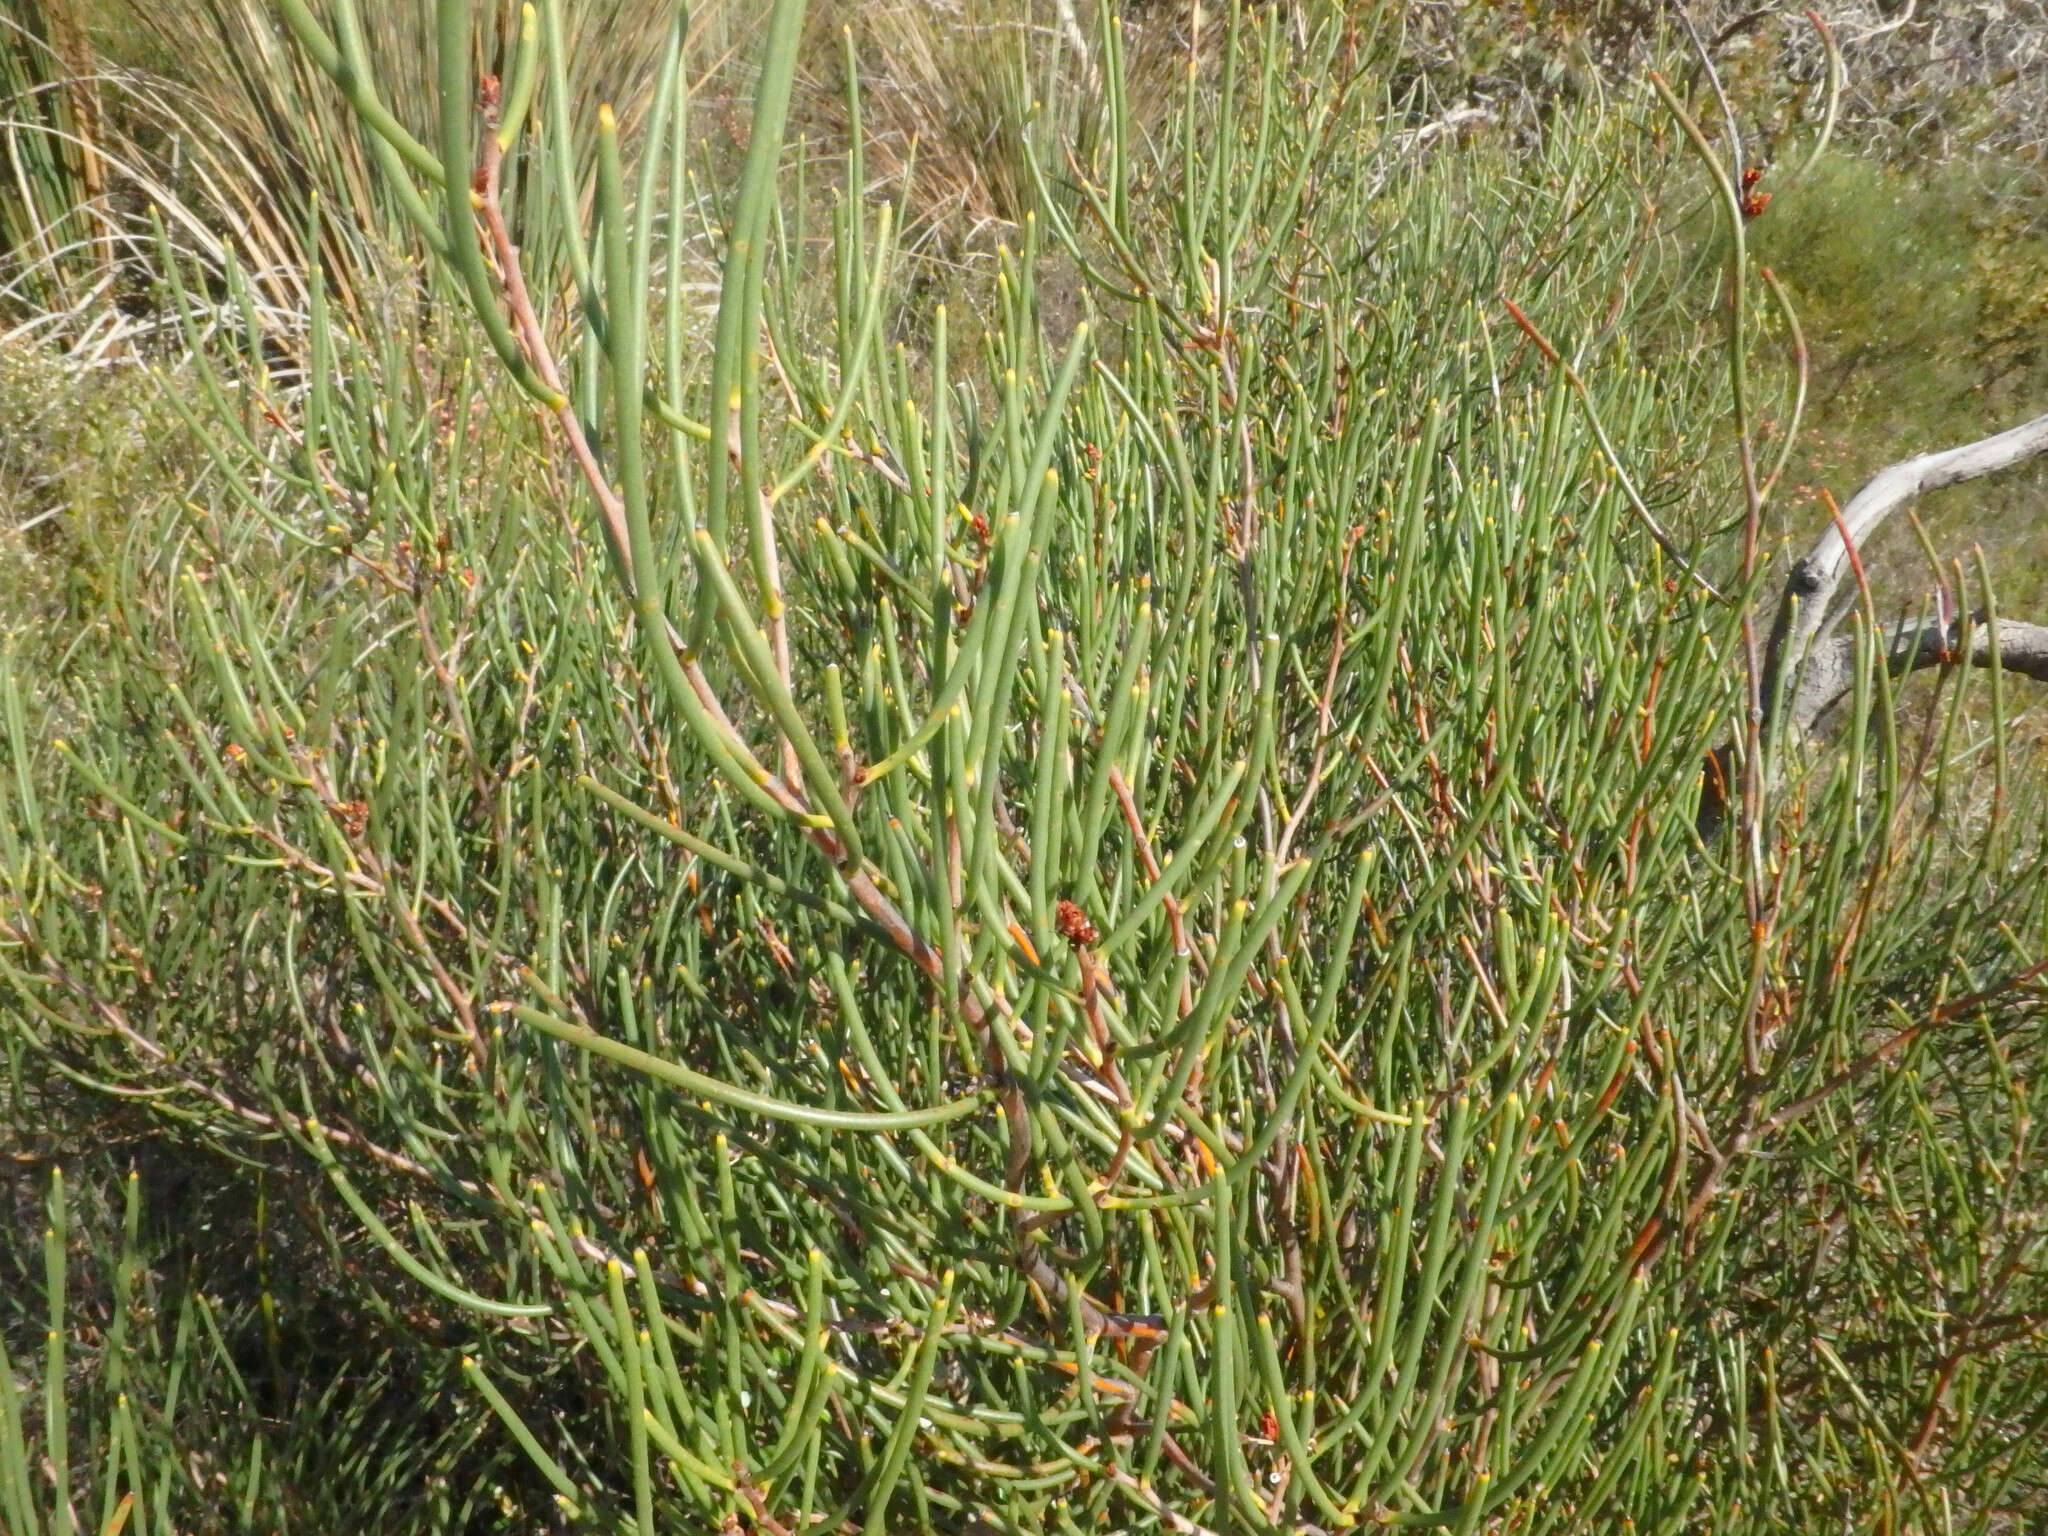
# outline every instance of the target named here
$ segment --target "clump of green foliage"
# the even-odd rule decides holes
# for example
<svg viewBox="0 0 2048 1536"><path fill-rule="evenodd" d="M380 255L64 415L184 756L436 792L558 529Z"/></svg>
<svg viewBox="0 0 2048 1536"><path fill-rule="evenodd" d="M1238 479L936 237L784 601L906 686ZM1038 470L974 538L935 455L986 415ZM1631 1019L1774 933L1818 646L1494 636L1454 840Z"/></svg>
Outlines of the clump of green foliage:
<svg viewBox="0 0 2048 1536"><path fill-rule="evenodd" d="M1473 1530L1835 1531L1844 1519L1991 1529L2042 1509L2041 1160L2042 807L2005 761L2000 675L1958 676L1938 750L1912 762L1867 655L1837 751L1743 737L1746 644L1762 575L1727 536L1726 370L1713 281L1684 286L1697 241L1645 215L1667 105L1558 116L1532 146L1443 143L1384 92L1392 46L1340 9L1232 11L1152 134L1127 96L1119 15L1094 18L1100 92L1085 139L1049 123L1029 143L1030 208L975 326L907 305L906 206L869 199L859 68L842 67L850 132L830 213L782 189L805 6L778 0L767 26L743 172L729 198L693 182L687 26L672 26L636 132L568 83L555 0L527 8L483 85L469 4L440 4L430 113L409 130L384 113L351 5L282 5L302 49L350 92L385 209L424 258L373 307L326 279L333 202L303 232L303 326L284 348L243 265L157 257L178 345L154 362L198 461L181 498L82 532L68 644L14 635L0 667L0 997L13 1113L97 1129L241 1194L260 1248L208 1340L256 1390L208 1389L244 1523L428 1529L1304 1530L1388 1523ZM177 1389L107 1351L76 1400L102 1451L65 1455L66 1394L0 1422L14 1519L69 1532L69 1505L163 1531L217 1518L220 1495L181 1465ZM1697 832L1702 759L1733 737L1761 788L1722 838ZM122 1275L207 1259L128 1208ZM1677 303L1713 322L1643 367L1638 322ZM213 1305L190 1290L163 1357L176 1373ZM60 1188L44 1271L63 1336ZM62 1383L66 1355L8 1335L10 1352ZM1773 368L1756 315L1733 349Z"/></svg>
<svg viewBox="0 0 2048 1536"><path fill-rule="evenodd" d="M1804 521L1811 522L1814 491L1829 486L1839 498L1889 461L1980 436L1986 423L2022 418L2048 392L2048 356L2040 342L2048 301L2048 243L2038 227L2046 202L2036 173L1976 164L1905 166L1837 155L1824 160L1797 197L1770 209L1754 231L1760 260L1776 269L1795 297L1813 354L1812 426L1793 471ZM1940 549L1974 538L1984 543L2004 606L2019 612L2038 612L2048 594L2035 553L2043 530L2041 499L2048 480L2036 466L1929 509L1925 521ZM1903 521L1876 545L1869 564L1884 591L1915 594L1934 583L1909 525Z"/></svg>
<svg viewBox="0 0 2048 1536"><path fill-rule="evenodd" d="M38 1197L10 1203L9 1219L39 1241L0 1249L0 1273L10 1301L0 1326L0 1522L25 1536L134 1532L379 1529L412 1532L461 1530L508 1513L503 1478L519 1476L516 1448L480 1442L488 1414L450 1361L435 1367L390 1332L347 1338L331 1322L308 1333L319 1282L272 1273L259 1184L254 1286L225 1285L227 1265L198 1262L209 1238L227 1225L220 1192L179 1189L174 1165L145 1155L149 1170L78 1189L56 1168Z"/></svg>

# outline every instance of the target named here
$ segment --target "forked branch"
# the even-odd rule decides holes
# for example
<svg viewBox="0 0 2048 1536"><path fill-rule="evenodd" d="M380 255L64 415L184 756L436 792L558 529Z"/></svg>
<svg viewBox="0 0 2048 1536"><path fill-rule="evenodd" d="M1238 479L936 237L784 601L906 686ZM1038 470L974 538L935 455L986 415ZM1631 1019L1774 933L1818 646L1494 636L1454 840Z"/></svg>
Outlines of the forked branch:
<svg viewBox="0 0 2048 1536"><path fill-rule="evenodd" d="M1905 460L1874 475L1827 528L1807 556L1793 565L1779 604L1768 651L1766 698L1782 696L1793 725L1805 730L1849 690L1854 678L1855 638L1833 636L1847 610L1830 614L1844 581L1857 564L1860 550L1887 519L1924 493L1985 476L2048 453L2048 413L2017 427L1966 445ZM1888 664L1900 672L1941 664L1987 664L1995 654L2005 668L2039 679L2048 671L2048 628L2004 621L1993 627L1958 619L1932 625L1902 624L1893 629L1885 645Z"/></svg>
<svg viewBox="0 0 2048 1536"><path fill-rule="evenodd" d="M1968 444L1902 461L1877 473L1835 517L1807 555L1792 566L1780 598L1767 652L1762 696L1767 709L1773 699L1794 731L1807 732L1855 686L1858 636L1836 632L1853 607L1835 605L1845 580L1855 573L1860 587L1861 551L1886 520L1924 493L1990 475L2048 453L2048 413L2012 429ZM1902 620L1883 634L1883 663L1895 676L1937 666L1997 665L2013 673L2048 682L2048 625L1952 613L1945 601L1934 620ZM1717 834L1726 821L1736 750L1731 742L1709 754L1696 823L1703 838Z"/></svg>

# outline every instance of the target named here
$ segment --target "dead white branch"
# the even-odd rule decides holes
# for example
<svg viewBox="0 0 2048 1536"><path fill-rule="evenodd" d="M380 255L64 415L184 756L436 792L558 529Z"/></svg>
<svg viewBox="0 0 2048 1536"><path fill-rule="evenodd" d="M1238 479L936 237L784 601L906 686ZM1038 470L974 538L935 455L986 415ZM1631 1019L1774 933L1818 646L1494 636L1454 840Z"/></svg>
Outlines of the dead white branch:
<svg viewBox="0 0 2048 1536"><path fill-rule="evenodd" d="M1763 699L1777 699L1795 733L1804 733L1854 688L1859 636L1835 633L1854 605L1836 605L1846 578L1860 567L1860 550L1889 517L1926 492L1982 477L2048 453L2048 413L2022 425L1971 444L1906 460L1883 470L1869 480L1789 574L1779 605L1765 663ZM1986 621L1983 616L1952 616L1945 602L1938 621L1901 621L1882 635L1883 662L1895 676L1931 667L1998 664L2007 671L2048 682L2048 626L2011 620ZM1712 838L1726 825L1736 769L1736 744L1730 741L1708 754L1695 824L1702 838Z"/></svg>
<svg viewBox="0 0 2048 1536"><path fill-rule="evenodd" d="M1792 567L1774 625L1767 666L1768 698L1782 676L1795 723L1806 725L1843 691L1841 668L1853 665L1854 643L1828 639L1842 615L1829 616L1843 583L1857 562L1857 553L1889 517L1924 493L1988 475L2048 452L2048 413L2018 427L1957 448L1915 457L1880 471L1852 499L1806 557ZM2015 635L2011 655L2022 659L2032 654L2029 634L2039 626L2023 625ZM1962 642L1942 628L1924 631L1935 650L1934 665L1942 649ZM1921 631L1913 625L1914 637L1903 641L1917 658ZM2025 670L2018 661L2006 659L2008 668Z"/></svg>
<svg viewBox="0 0 2048 1536"><path fill-rule="evenodd" d="M1980 616L1971 619L1957 618L1945 625L1935 622L1901 621L1884 638L1884 662L1895 676L1936 666L1989 665L1995 656L2002 670L2048 683L2048 625L2001 619L1991 623ZM1811 653L1787 708L1792 721L1800 730L1809 730L1816 720L1852 690L1855 684L1857 637L1853 633L1822 641Z"/></svg>

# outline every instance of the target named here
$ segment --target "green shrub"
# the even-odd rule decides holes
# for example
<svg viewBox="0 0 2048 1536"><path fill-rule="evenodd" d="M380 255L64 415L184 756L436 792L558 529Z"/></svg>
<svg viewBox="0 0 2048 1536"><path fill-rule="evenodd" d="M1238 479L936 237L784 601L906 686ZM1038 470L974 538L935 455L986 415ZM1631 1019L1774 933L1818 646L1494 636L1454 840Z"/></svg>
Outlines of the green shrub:
<svg viewBox="0 0 2048 1536"><path fill-rule="evenodd" d="M1744 603L1707 595L1732 572L1719 353L1631 345L1664 306L1713 304L1633 190L1674 178L1639 118L1562 114L1533 146L1437 144L1378 91L1384 58L1337 14L1238 13L1155 137L1132 127L1113 16L1096 36L1106 92L1088 146L1033 140L1033 213L1000 264L976 356L902 298L901 207L871 205L856 125L827 235L776 184L803 6L781 0L769 28L744 180L717 213L720 304L699 314L680 28L629 159L605 113L551 90L541 24L500 87L522 111L477 109L467 5L448 0L435 119L385 163L442 262L370 325L311 271L302 374L278 366L236 267L208 290L166 256L187 343L158 367L206 462L181 501L92 538L92 613L68 651L19 635L5 654L0 985L16 1103L83 1103L214 1171L295 1192L278 1234L308 1339L329 1328L337 1364L279 1387L288 1418L349 1376L373 1405L397 1383L468 1381L414 1438L279 1476L278 1507L325 1480L309 1529L408 1467L467 1482L429 1521L605 1529L1256 1530L1385 1522L1475 1530L1838 1530L1845 1516L1988 1529L2040 1511L2043 1372L2025 1331L2039 1307L2040 808L1970 713L1995 673L1957 682L1945 741L1914 771L1881 672L1864 667L1839 752L1773 751L1763 808L1725 839L1697 835L1702 760L1741 720ZM522 258L490 235L494 178L448 202L501 141L529 217ZM490 1414L483 1450L432 1438Z"/></svg>

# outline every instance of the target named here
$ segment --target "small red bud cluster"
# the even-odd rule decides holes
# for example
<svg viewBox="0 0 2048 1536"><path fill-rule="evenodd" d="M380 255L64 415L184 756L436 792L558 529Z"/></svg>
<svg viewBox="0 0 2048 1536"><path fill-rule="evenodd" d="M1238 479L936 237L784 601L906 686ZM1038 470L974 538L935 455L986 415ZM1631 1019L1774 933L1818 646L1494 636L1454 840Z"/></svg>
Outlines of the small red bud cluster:
<svg viewBox="0 0 2048 1536"><path fill-rule="evenodd" d="M1077 948L1095 944L1099 938L1099 931L1078 905L1069 900L1061 899L1056 907L1056 930L1069 944Z"/></svg>
<svg viewBox="0 0 2048 1536"><path fill-rule="evenodd" d="M1752 166L1744 170L1741 177L1742 196L1740 202L1740 208L1745 219L1754 219L1762 214L1771 202L1772 193L1755 190L1764 173L1760 167Z"/></svg>

